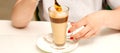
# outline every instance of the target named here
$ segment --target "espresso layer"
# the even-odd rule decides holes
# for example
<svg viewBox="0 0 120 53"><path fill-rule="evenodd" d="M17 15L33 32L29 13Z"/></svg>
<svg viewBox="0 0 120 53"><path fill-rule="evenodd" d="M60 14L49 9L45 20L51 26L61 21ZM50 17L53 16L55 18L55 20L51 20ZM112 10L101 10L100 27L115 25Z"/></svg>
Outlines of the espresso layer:
<svg viewBox="0 0 120 53"><path fill-rule="evenodd" d="M62 23L67 22L68 18L68 16L64 18L50 18L51 22L56 23Z"/></svg>

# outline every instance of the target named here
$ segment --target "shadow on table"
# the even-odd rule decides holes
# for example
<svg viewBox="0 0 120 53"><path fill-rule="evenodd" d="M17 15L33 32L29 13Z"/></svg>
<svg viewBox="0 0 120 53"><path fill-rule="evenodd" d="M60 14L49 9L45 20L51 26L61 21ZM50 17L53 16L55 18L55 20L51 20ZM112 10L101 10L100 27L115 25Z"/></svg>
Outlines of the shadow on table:
<svg viewBox="0 0 120 53"><path fill-rule="evenodd" d="M116 34L120 33L120 30L116 30L107 28L102 29L99 33L100 34L98 34L94 37L88 38L90 39L80 40L79 43L80 41L79 45L81 46L85 46L91 44L93 44L95 39L101 37L110 35L115 34Z"/></svg>

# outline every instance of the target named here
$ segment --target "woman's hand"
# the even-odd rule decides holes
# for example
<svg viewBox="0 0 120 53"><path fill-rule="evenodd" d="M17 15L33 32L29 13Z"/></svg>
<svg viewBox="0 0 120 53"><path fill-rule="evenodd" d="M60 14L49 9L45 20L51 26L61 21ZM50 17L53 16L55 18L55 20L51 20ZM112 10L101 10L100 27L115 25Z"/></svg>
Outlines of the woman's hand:
<svg viewBox="0 0 120 53"><path fill-rule="evenodd" d="M71 23L72 27L68 30L68 33L70 33L74 31L82 26L84 26L84 28L77 33L71 36L71 39L78 40L82 38L87 39L85 38L89 38L95 35L96 35L96 34L100 29L103 25L104 26L105 19L103 18L106 18L106 14L107 16L109 12L105 10L101 10L103 11L99 11L88 15L77 22L73 22Z"/></svg>

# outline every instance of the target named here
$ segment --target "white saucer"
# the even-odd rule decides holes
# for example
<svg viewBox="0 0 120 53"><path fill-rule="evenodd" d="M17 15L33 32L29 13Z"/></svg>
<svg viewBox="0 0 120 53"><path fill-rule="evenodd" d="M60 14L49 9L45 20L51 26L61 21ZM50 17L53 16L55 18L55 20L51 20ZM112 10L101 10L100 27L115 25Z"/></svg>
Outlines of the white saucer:
<svg viewBox="0 0 120 53"><path fill-rule="evenodd" d="M75 34L80 31L80 30L84 28L84 26L83 26L79 28L78 29L71 33L67 33L67 38L66 36L67 40L65 46L62 46L66 49L59 49L61 50L56 49L53 47L50 46L53 45L54 45L52 41L52 40L51 36L48 36L52 34L48 33L45 35L45 34L37 40L37 45L41 50L52 53L64 53L69 52L77 48L79 44L79 41L77 42L69 40L68 37L69 39L71 34ZM69 22L67 29L67 30L71 27L70 23ZM44 37L47 36L47 38ZM47 40L47 41L46 42L46 40ZM71 44L72 43L74 44ZM66 47L66 45L67 45L67 46Z"/></svg>
<svg viewBox="0 0 120 53"><path fill-rule="evenodd" d="M51 48L51 43L45 40L44 36L43 36L41 37L37 40L37 46L42 50L47 52L54 53L55 52L56 53L69 52L75 49L76 49L79 44L79 42L74 42L76 43L71 44L67 43L70 41L68 41L65 43L69 45L65 46L65 48L63 49L58 50L60 49L56 49L52 47ZM50 35L49 33L48 35ZM53 46L53 43L52 44Z"/></svg>

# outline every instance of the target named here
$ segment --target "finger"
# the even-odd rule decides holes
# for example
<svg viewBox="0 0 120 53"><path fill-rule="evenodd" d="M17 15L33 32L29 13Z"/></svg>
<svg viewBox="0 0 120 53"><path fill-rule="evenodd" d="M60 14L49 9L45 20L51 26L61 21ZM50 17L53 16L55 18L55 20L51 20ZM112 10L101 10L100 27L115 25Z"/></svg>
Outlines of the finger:
<svg viewBox="0 0 120 53"><path fill-rule="evenodd" d="M82 38L86 39L91 38L89 37L95 36L96 32L96 30L92 30L90 31Z"/></svg>
<svg viewBox="0 0 120 53"><path fill-rule="evenodd" d="M73 27L74 26L76 22L72 22L70 23Z"/></svg>
<svg viewBox="0 0 120 53"><path fill-rule="evenodd" d="M86 35L91 29L88 25L80 31L74 35L72 37L78 40Z"/></svg>
<svg viewBox="0 0 120 53"><path fill-rule="evenodd" d="M73 28L75 27L73 27L76 23L77 22L72 22L70 23L72 27ZM68 31L68 33L74 32L70 30L71 26Z"/></svg>
<svg viewBox="0 0 120 53"><path fill-rule="evenodd" d="M82 20L78 22L74 22L73 24L73 22L71 23L72 27L70 27L69 31L68 29L69 33L72 32L82 26L86 25L86 22L83 18Z"/></svg>

